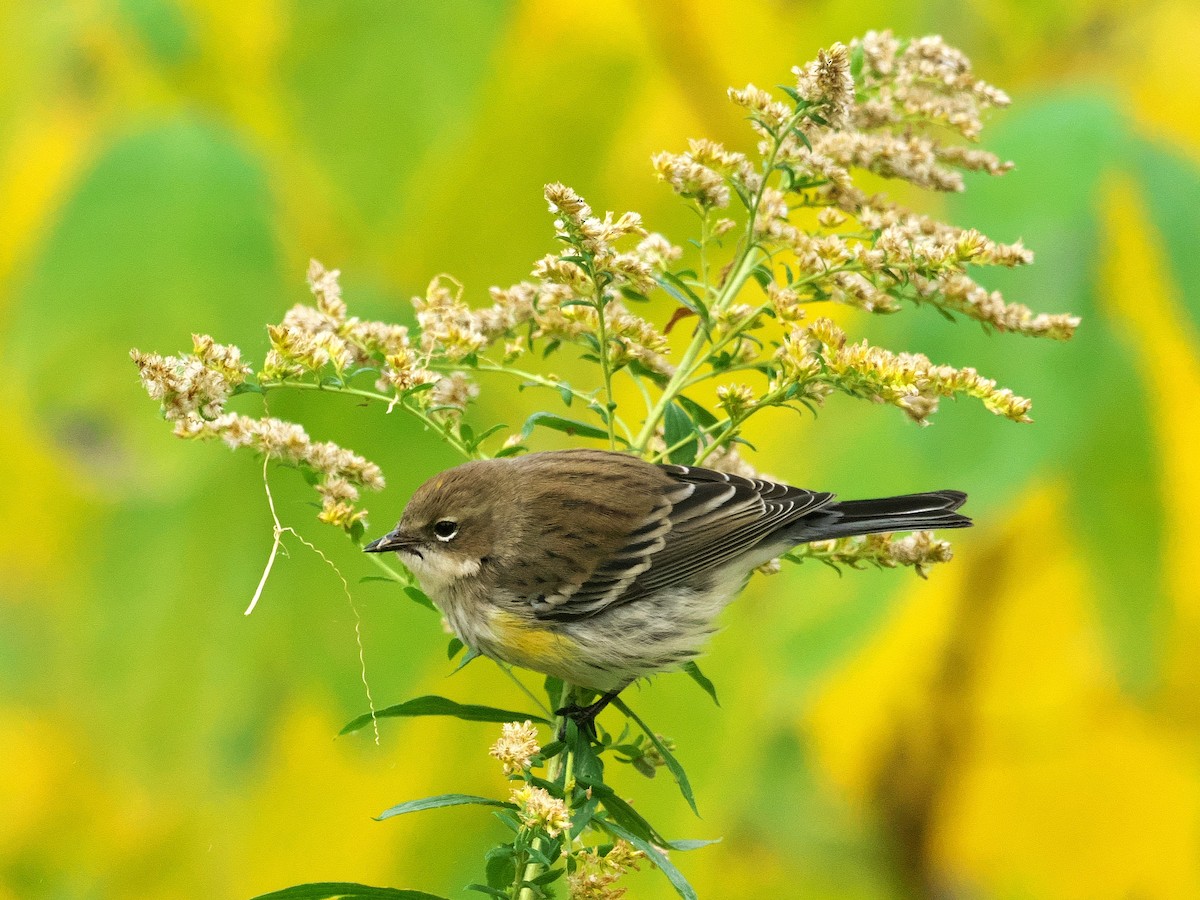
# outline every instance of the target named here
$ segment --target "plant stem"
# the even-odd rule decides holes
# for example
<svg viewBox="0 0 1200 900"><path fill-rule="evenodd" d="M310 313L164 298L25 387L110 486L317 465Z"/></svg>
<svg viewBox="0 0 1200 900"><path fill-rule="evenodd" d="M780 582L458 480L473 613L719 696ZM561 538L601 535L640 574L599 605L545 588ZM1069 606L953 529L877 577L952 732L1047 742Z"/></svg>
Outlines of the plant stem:
<svg viewBox="0 0 1200 900"><path fill-rule="evenodd" d="M719 425L724 426L719 434L697 456L695 464L699 465L718 449L736 435L742 424L757 412L774 405L777 400L781 398L788 388L784 387L768 393L753 406L745 410L736 417L731 417Z"/></svg>
<svg viewBox="0 0 1200 900"><path fill-rule="evenodd" d="M650 458L650 462L660 462L667 458L675 451L696 440L697 436L707 437L715 431L724 428L729 420L716 422L706 427L698 428L696 432L688 435Z"/></svg>
<svg viewBox="0 0 1200 900"><path fill-rule="evenodd" d="M611 364L609 358L608 335L605 314L605 301L603 289L597 279L593 276L593 282L596 292L596 307L598 327L599 357L603 377L606 402L604 416L610 443L610 450L616 451L616 442L613 419L616 406L613 397Z"/></svg>
<svg viewBox="0 0 1200 900"><path fill-rule="evenodd" d="M666 409L678 394L684 384L694 375L697 364L700 360L709 337L706 328L702 325L697 327L693 340L685 352L674 374L663 389L662 395L648 415L642 429L633 442L634 450L643 453ZM753 251L757 245L750 243L740 253L736 264L718 295L711 308L713 312L721 310L738 291L748 278L753 267Z"/></svg>
<svg viewBox="0 0 1200 900"><path fill-rule="evenodd" d="M273 381L259 383L263 391L282 388L322 391L355 396L388 404L389 408L398 405L433 430L449 445L469 460L479 458L483 455L477 451L473 452L458 438L448 426L435 420L418 407L410 403L407 398L390 397L381 393L345 386L318 384L300 381Z"/></svg>
<svg viewBox="0 0 1200 900"><path fill-rule="evenodd" d="M547 773L547 781L554 782L561 773L564 777L563 796L569 810L573 807L572 798L574 787L574 761L572 751L568 743L561 753L550 762ZM520 876L520 883L532 881L546 870L546 866L535 860L528 860ZM573 685L564 684L559 709L571 705L575 690ZM532 887L522 887L516 900L534 900L535 896ZM556 735L560 728L564 726L565 718L556 716L553 725ZM533 839L532 846L540 851L543 846L540 836ZM566 841L571 841L569 832Z"/></svg>
<svg viewBox="0 0 1200 900"><path fill-rule="evenodd" d="M745 235L730 272L710 308L711 313L721 312L739 292L753 270L755 263L755 251L759 249L755 236L755 228L762 199L784 139L804 114L797 111L773 139L771 150L764 164L761 182L749 206ZM699 326L676 371L664 389L659 401L650 412L634 443L634 449L643 454L667 408L687 382L694 376L700 355L708 338L707 329Z"/></svg>
<svg viewBox="0 0 1200 900"><path fill-rule="evenodd" d="M476 370L509 374L523 379L542 387L559 391L566 389L572 397L590 405L595 399L593 395L576 389L560 381L539 375L481 358L478 362ZM619 416L614 413L611 418L615 424L619 426L627 439L632 439L632 432ZM473 371L468 367L455 367L454 370Z"/></svg>

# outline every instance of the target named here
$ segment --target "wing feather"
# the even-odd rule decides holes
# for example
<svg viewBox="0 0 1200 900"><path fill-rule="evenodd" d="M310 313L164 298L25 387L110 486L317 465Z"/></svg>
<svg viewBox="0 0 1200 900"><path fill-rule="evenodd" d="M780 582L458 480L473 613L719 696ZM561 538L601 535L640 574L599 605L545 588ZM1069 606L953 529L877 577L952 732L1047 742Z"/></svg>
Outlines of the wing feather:
<svg viewBox="0 0 1200 900"><path fill-rule="evenodd" d="M657 591L681 585L747 553L776 531L830 502L834 495L809 491L762 479L752 479L700 468L673 465L660 467L676 484L629 535L625 543L581 584L566 586L555 595L534 603L535 612L543 619L563 621L589 617L615 605L630 602Z"/></svg>

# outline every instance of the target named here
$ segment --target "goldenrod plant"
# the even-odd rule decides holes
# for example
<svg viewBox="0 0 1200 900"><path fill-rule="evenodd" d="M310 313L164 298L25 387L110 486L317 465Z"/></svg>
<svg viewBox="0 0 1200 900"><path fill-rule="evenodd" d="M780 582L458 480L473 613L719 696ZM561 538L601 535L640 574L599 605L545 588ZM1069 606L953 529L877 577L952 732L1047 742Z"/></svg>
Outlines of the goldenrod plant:
<svg viewBox="0 0 1200 900"><path fill-rule="evenodd" d="M977 282L980 267L1028 265L1032 251L925 215L861 187L864 173L934 191L962 191L966 171L1002 175L1012 164L976 146L987 113L1010 102L1003 92L976 77L964 55L935 36L901 41L888 32L874 32L822 51L776 93L751 85L728 91L756 137L748 153L696 138L682 151L655 154L652 169L695 214L696 233L676 238L651 231L636 212L596 214L585 198L561 183L544 188L558 247L533 264L531 276L480 301L450 275L437 275L414 304L417 328L352 316L335 271L313 261L307 274L313 302L296 305L269 332L271 349L257 370L235 348L196 334L191 353L173 356L132 351L144 385L180 438L222 441L300 470L321 497L320 521L343 530L360 547L367 530L361 492L385 487L381 468L349 449L311 438L301 424L239 410L288 390L347 395L378 405L381 429L390 415L411 415L466 460L525 454L547 430L644 459L754 474L744 427L751 418L775 408L813 415L837 394L895 407L917 425L927 425L944 398L968 397L1012 422L1030 422L1031 402L977 371L870 344L849 334L861 316L823 313L835 304L866 314L891 315L925 306L992 331L1063 340L1080 324L1073 315L1036 313ZM480 893L503 898L618 898L620 874L641 864L660 868L682 897L695 897L676 852L707 842L669 840L605 780L606 763L623 762L649 776L666 767L694 809L696 802L673 745L618 699L627 725L616 735L601 726L593 737L553 712L572 700L575 687L547 678L544 699L503 664L537 710L525 713L424 696L364 715L347 726L351 730L393 716L445 715L504 724L492 751L513 787L500 799L453 794L400 803L382 817L459 804L491 806L512 837L488 851ZM948 542L920 531L909 536L871 535L804 545L786 557L840 566L912 567L919 574L951 557ZM546 406L515 426L480 420L479 396L498 397L517 389L539 389ZM270 897L429 897L419 892L330 882L289 888ZM370 556L414 601L433 607L409 573ZM590 362L590 380L560 378L554 364L565 356ZM448 654L468 662L475 654L454 638ZM696 665L687 672L715 699L715 689Z"/></svg>

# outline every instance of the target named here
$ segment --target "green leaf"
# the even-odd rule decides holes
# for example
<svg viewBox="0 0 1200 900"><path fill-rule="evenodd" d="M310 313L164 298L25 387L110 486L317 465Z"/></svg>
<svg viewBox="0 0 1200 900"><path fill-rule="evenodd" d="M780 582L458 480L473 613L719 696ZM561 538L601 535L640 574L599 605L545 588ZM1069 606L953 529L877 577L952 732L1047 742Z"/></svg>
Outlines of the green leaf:
<svg viewBox="0 0 1200 900"><path fill-rule="evenodd" d="M482 444L488 438L494 434L507 428L508 426L502 423L498 423L491 426L478 435L470 445L469 449L473 450Z"/></svg>
<svg viewBox="0 0 1200 900"><path fill-rule="evenodd" d="M698 403L690 398L683 395L679 395L675 399L679 403L688 411L694 421L699 424L702 428L708 428L716 424L718 420L716 416L702 405Z"/></svg>
<svg viewBox="0 0 1200 900"><path fill-rule="evenodd" d="M570 407L574 399L574 395L570 385L564 382L559 385L558 389L563 402L568 407Z"/></svg>
<svg viewBox="0 0 1200 900"><path fill-rule="evenodd" d="M253 900L331 900L336 897L345 900L445 900L439 896L419 891L370 886L345 882L324 882L299 885L256 896Z"/></svg>
<svg viewBox="0 0 1200 900"><path fill-rule="evenodd" d="M528 439L534 428L538 426L562 432L566 434L608 440L608 432L594 425L544 412L536 412L526 420L521 432L522 439Z"/></svg>
<svg viewBox="0 0 1200 900"><path fill-rule="evenodd" d="M685 673L703 689L712 699L719 708L720 704L714 684L705 676L696 662L693 660L685 663L680 669Z"/></svg>
<svg viewBox="0 0 1200 900"><path fill-rule="evenodd" d="M516 876L515 851L512 844L503 844L489 850L485 856L486 866L485 870L488 884L491 888L504 888L510 886ZM507 897L506 893L502 895Z"/></svg>
<svg viewBox="0 0 1200 900"><path fill-rule="evenodd" d="M673 402L667 406L664 416L664 438L666 446L673 449L668 456L670 462L679 465L689 465L695 462L699 448L699 436L696 426L686 412L679 404ZM691 439L682 444L689 436Z"/></svg>
<svg viewBox="0 0 1200 900"><path fill-rule="evenodd" d="M629 370L635 375L640 378L645 378L661 388L666 386L668 378L662 374L652 370L643 365L635 359L631 359L628 364Z"/></svg>
<svg viewBox="0 0 1200 900"><path fill-rule="evenodd" d="M696 816L700 817L695 800L694 793L683 767L658 737L618 696L612 701L614 705L637 723L662 756L668 769L672 774L682 794Z"/></svg>
<svg viewBox="0 0 1200 900"><path fill-rule="evenodd" d="M471 795L457 794L443 794L424 798L399 804L388 809L375 818L379 821L400 815L432 809L463 805L477 805L510 809L517 809L514 803Z"/></svg>
<svg viewBox="0 0 1200 900"><path fill-rule="evenodd" d="M438 382L434 381L420 384L405 390L400 394L401 398L405 400L418 394L432 390Z"/></svg>
<svg viewBox="0 0 1200 900"><path fill-rule="evenodd" d="M455 674L483 654L477 648L468 648L467 652L452 671L451 675Z"/></svg>
<svg viewBox="0 0 1200 900"><path fill-rule="evenodd" d="M407 596L416 603L440 615L440 611L424 592L412 585L404 586L404 591Z"/></svg>
<svg viewBox="0 0 1200 900"><path fill-rule="evenodd" d="M624 800L616 794L614 790L601 780L592 778L582 773L577 773L577 782L590 790L593 797L598 798L609 819L594 819L596 823L604 823L607 828L610 819L647 841L665 847L671 845L646 819Z"/></svg>
<svg viewBox="0 0 1200 900"><path fill-rule="evenodd" d="M543 686L548 698L548 705L551 710L556 710L563 705L563 682L559 679L553 676L546 676Z"/></svg>
<svg viewBox="0 0 1200 900"><path fill-rule="evenodd" d="M447 658L452 659L460 652L464 649L464 645L462 641L456 637L449 639L447 650Z"/></svg>
<svg viewBox="0 0 1200 900"><path fill-rule="evenodd" d="M461 704L440 696L426 695L376 711L374 718L379 719L397 717L450 716L466 721L504 723L529 720L549 725L547 720L537 715L472 704ZM339 733L343 735L358 730L372 721L371 714L363 714L347 724Z"/></svg>
<svg viewBox="0 0 1200 900"><path fill-rule="evenodd" d="M1169 147L1141 139L1134 147L1132 163L1137 175L1147 210L1155 225L1157 234L1166 252L1167 266L1178 288L1178 297L1183 307L1189 312L1193 328L1200 327L1200 257L1194 251L1195 213L1200 206L1200 166L1186 155Z"/></svg>
<svg viewBox="0 0 1200 900"><path fill-rule="evenodd" d="M684 306L697 314L706 325L710 316L706 305L687 283L671 272L663 272L656 279L661 287Z"/></svg>
<svg viewBox="0 0 1200 900"><path fill-rule="evenodd" d="M598 781L603 781L604 764L594 748L590 739L577 725L573 720L567 719L565 739L574 757L577 777Z"/></svg>
<svg viewBox="0 0 1200 900"><path fill-rule="evenodd" d="M532 879L529 883L536 885L544 885L549 884L563 876L566 872L565 868L551 869Z"/></svg>
<svg viewBox="0 0 1200 900"><path fill-rule="evenodd" d="M490 886L473 883L465 886L465 890L473 891L508 900L511 896L511 892ZM515 867L512 875L515 879Z"/></svg>

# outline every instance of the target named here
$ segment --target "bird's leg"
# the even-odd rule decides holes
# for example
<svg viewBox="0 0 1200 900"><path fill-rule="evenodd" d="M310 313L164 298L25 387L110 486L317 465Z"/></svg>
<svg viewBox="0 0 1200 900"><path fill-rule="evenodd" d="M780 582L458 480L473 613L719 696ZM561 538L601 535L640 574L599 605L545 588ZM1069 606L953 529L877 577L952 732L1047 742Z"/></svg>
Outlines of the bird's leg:
<svg viewBox="0 0 1200 900"><path fill-rule="evenodd" d="M598 699L585 706L574 704L558 709L555 714L572 720L589 738L594 740L597 736L595 720L599 713L609 705L621 692L622 688L602 694ZM560 732L560 739L565 735L561 733L565 728L565 721Z"/></svg>

